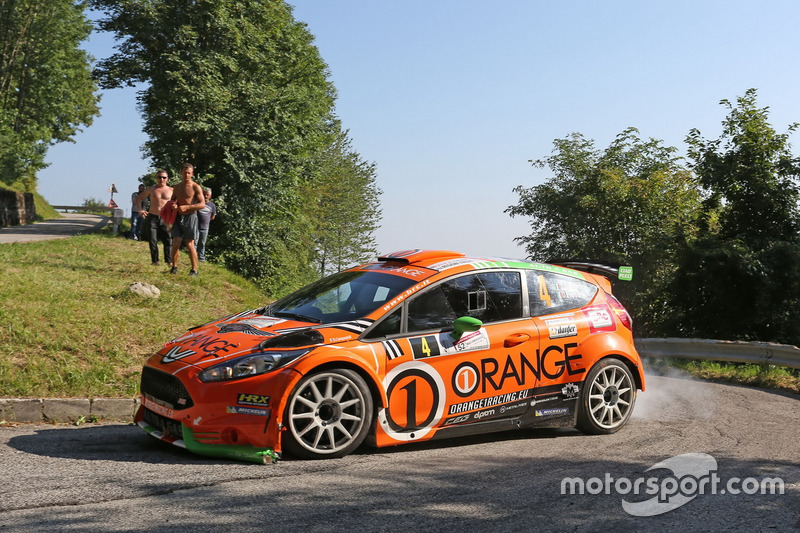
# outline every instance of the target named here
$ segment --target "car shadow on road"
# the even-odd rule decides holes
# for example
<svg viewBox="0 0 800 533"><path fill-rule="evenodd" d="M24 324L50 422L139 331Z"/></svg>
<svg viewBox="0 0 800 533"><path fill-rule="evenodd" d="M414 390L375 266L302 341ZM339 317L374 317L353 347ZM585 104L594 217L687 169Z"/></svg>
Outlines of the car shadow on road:
<svg viewBox="0 0 800 533"><path fill-rule="evenodd" d="M34 433L16 436L8 440L8 447L26 453L48 457L92 461L108 461L141 462L153 464L243 464L233 460L203 457L176 446L167 444L150 436L133 424L100 424L81 426L57 426L42 428L38 426ZM364 444L352 455L394 455L400 453L413 453L426 450L443 449L520 440L561 438L583 435L579 431L567 428L552 429L527 429L437 440L379 449ZM300 461L287 455L284 460L294 462Z"/></svg>
<svg viewBox="0 0 800 533"><path fill-rule="evenodd" d="M43 428L38 426L34 433L15 436L8 440L8 447L22 452L46 457L92 461L111 461L140 462L156 464L221 464L229 461L206 458L192 454L184 449L164 443L148 435L137 426L130 424L100 424L81 426L56 426Z"/></svg>

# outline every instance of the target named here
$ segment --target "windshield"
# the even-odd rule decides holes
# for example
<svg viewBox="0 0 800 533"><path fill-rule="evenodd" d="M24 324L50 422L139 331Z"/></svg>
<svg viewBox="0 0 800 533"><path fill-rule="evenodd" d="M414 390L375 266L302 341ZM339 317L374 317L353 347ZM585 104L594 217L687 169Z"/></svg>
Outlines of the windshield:
<svg viewBox="0 0 800 533"><path fill-rule="evenodd" d="M348 321L361 318L369 314L415 283L415 280L395 275L366 271L347 271L331 275L303 288L296 292L279 300L267 307L264 313L271 316L287 318L322 324Z"/></svg>

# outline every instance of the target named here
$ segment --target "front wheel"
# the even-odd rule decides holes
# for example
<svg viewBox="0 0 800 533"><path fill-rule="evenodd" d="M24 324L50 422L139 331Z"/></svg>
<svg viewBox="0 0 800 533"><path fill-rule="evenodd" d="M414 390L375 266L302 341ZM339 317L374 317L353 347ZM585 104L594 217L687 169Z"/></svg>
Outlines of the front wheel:
<svg viewBox="0 0 800 533"><path fill-rule="evenodd" d="M588 434L611 434L619 430L628 420L632 413L636 396L636 386L631 372L625 363L615 358L608 358L600 361L592 367L587 376L581 393L577 427Z"/></svg>
<svg viewBox="0 0 800 533"><path fill-rule="evenodd" d="M363 441L369 430L373 413L373 402L367 385L362 377L354 371L343 369L334 369L305 376L295 387L290 396L285 417L287 430L284 434L284 448L293 456L303 458L333 458L345 456L355 450Z"/></svg>

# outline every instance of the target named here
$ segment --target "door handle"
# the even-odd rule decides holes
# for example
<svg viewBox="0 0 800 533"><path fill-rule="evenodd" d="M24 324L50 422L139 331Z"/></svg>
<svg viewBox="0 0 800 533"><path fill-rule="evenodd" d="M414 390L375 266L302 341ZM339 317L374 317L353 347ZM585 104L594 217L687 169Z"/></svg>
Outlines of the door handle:
<svg viewBox="0 0 800 533"><path fill-rule="evenodd" d="M524 333L518 333L516 334L512 334L505 338L504 343L504 347L507 348L519 345L527 341L531 338L531 335Z"/></svg>

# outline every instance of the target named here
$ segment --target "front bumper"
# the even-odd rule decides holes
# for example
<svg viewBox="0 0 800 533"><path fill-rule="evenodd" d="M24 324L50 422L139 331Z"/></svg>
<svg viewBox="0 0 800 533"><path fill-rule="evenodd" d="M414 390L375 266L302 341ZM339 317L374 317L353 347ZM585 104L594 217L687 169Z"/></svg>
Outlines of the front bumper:
<svg viewBox="0 0 800 533"><path fill-rule="evenodd" d="M188 450L201 456L217 457L261 464L274 463L280 459L281 454L268 447L259 447L247 445L223 444L210 444L201 442L202 432L195 432L184 424L171 419L169 428L155 426L145 419L146 407L142 406L137 413L134 421L151 436L168 443Z"/></svg>

